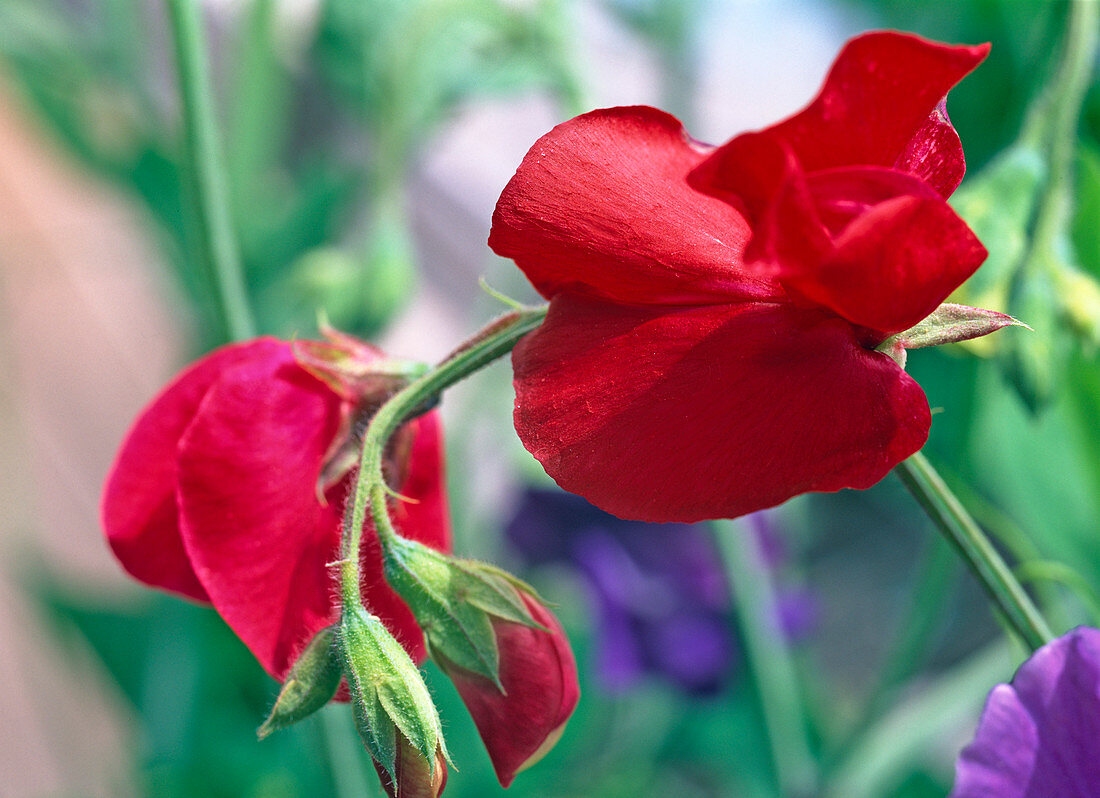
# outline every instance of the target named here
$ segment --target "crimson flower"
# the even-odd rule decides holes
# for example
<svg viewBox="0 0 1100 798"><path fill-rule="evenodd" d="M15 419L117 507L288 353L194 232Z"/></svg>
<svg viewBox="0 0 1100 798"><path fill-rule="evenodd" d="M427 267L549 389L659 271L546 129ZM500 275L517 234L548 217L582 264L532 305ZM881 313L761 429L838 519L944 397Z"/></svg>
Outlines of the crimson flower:
<svg viewBox="0 0 1100 798"><path fill-rule="evenodd" d="M330 342L285 342L265 337L220 348L189 367L142 412L124 441L107 480L101 513L109 544L127 572L143 582L213 606L272 676L281 681L301 650L318 631L336 621L339 613L329 563L337 559L342 510L350 487L350 453L357 444L355 433L396 386L378 349L336 333ZM435 414L427 414L407 424L394 440L388 464L394 489L416 501L395 503L395 520L403 535L439 549L449 549L450 537L443 480L440 428ZM418 662L425 656L422 634L406 604L384 583L378 538L368 533L363 539L362 584L365 602Z"/></svg>
<svg viewBox="0 0 1100 798"><path fill-rule="evenodd" d="M489 245L499 254L513 259L551 306L545 322L515 347L516 429L523 442L560 486L617 515L649 521L689 521L743 515L805 492L869 487L925 443L931 415L922 389L878 345L929 315L985 258L985 249L945 201L963 177L963 153L944 106L945 93L983 59L989 47L950 47L900 33L878 32L856 37L843 48L816 99L793 118L714 148L692 141L675 118L649 107L614 108L585 114L555 128L532 147L497 203Z"/></svg>
<svg viewBox="0 0 1100 798"><path fill-rule="evenodd" d="M580 697L576 663L568 640L557 618L539 602L522 591L520 596L534 620L545 629L539 629L497 618L492 619L499 655L499 674L502 690L484 676L466 670L438 656L432 655L454 684L476 725L502 786L509 787L517 773L535 764L557 743Z"/></svg>

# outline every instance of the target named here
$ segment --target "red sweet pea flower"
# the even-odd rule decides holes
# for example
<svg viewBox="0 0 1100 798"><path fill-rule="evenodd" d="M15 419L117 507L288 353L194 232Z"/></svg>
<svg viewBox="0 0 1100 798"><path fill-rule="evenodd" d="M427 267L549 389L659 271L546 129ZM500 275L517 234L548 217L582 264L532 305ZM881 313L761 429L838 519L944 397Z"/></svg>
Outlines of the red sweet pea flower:
<svg viewBox="0 0 1100 798"><path fill-rule="evenodd" d="M512 258L550 303L548 317L514 349L517 431L523 442L561 486L618 515L649 521L684 521L737 516L779 503L801 492L869 487L926 442L930 412L922 389L877 345L927 316L980 265L986 251L945 202L965 172L962 150L942 104L947 91L983 59L988 47L949 47L898 33L870 33L845 46L817 98L796 116L758 133L743 134L715 150L692 141L675 118L646 106L596 111L563 123L536 143L500 196L489 244L499 254Z"/></svg>
<svg viewBox="0 0 1100 798"><path fill-rule="evenodd" d="M533 597L521 592L520 596L534 620L543 626L544 630L494 618L493 622L500 658L499 676L503 692L486 677L465 670L441 657L435 657L458 690L478 729L502 785L508 788L517 773L535 764L557 743L579 699L579 685L575 660L567 638L557 618Z"/></svg>
<svg viewBox="0 0 1100 798"><path fill-rule="evenodd" d="M198 601L210 602L271 675L280 681L310 638L339 617L330 563L337 558L341 515L351 482L343 456L352 431L394 387L389 377L371 374L372 364L382 360L379 351L347 337L335 336L332 343L303 342L294 345L267 337L231 345L211 353L181 374L139 417L122 446L106 484L101 514L108 541L123 566L137 579ZM395 502L395 520L404 535L439 549L449 549L450 539L443 480L440 432L437 417L430 413L408 424L396 439L391 463L395 489L417 502ZM425 654L422 635L408 608L384 582L378 540L366 535L362 563L364 600L418 662Z"/></svg>

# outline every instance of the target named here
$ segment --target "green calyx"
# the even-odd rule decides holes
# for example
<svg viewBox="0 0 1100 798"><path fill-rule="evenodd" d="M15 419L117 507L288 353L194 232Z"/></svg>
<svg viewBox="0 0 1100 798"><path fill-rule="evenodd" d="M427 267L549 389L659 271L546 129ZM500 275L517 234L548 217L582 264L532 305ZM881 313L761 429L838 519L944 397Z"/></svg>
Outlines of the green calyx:
<svg viewBox="0 0 1100 798"><path fill-rule="evenodd" d="M419 670L406 651L388 631L379 619L362 608L345 608L339 626L337 649L340 662L349 687L357 730L370 755L395 783L399 733L428 763L434 763L439 752L448 758L437 711Z"/></svg>
<svg viewBox="0 0 1100 798"><path fill-rule="evenodd" d="M538 599L532 588L507 572L485 563L451 557L421 544L395 535L382 538L386 580L411 608L425 635L432 657L488 678L503 692L499 676L499 653L493 623L494 619L540 628L523 601L522 592Z"/></svg>
<svg viewBox="0 0 1100 798"><path fill-rule="evenodd" d="M317 633L303 651L286 677L274 706L268 717L256 732L261 741L273 732L287 727L307 717L325 706L334 696L339 686L342 674L339 660L334 645L336 634L335 626L329 626Z"/></svg>
<svg viewBox="0 0 1100 798"><path fill-rule="evenodd" d="M909 329L891 336L882 342L876 349L892 357L901 368L906 366L906 350L971 340L987 335L1006 326L1021 326L1031 330L1027 325L1008 315L989 310L948 303L944 303L928 316Z"/></svg>

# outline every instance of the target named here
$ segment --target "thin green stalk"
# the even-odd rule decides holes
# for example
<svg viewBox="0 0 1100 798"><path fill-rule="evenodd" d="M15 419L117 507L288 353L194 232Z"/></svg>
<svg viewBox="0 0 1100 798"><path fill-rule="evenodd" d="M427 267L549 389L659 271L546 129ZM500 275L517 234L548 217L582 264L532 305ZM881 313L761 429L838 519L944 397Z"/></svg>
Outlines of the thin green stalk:
<svg viewBox="0 0 1100 798"><path fill-rule="evenodd" d="M359 554L363 527L369 505L377 533L384 539L396 534L388 513L387 502L390 491L383 476L383 457L387 442L402 422L449 387L509 352L521 338L540 324L547 314L546 306L511 312L490 324L442 362L389 399L372 418L364 436L359 470L352 498L345 513L341 542L340 573L341 598L345 607L361 604L359 564Z"/></svg>
<svg viewBox="0 0 1100 798"><path fill-rule="evenodd" d="M956 548L989 597L1009 624L1033 651L1053 639L1053 634L1037 608L983 532L924 456L918 452L897 466L898 475L940 530Z"/></svg>
<svg viewBox="0 0 1100 798"><path fill-rule="evenodd" d="M1095 61L1100 33L1100 0L1074 0L1070 3L1062 58L1055 73L1029 115L1021 137L1039 141L1046 132L1047 161L1049 168L1045 187L1037 207L1029 256L1022 261L1025 265L1039 262L1033 255L1053 246L1054 239L1063 228L1066 216L1070 211L1073 191L1072 170L1077 140L1077 125Z"/></svg>
<svg viewBox="0 0 1100 798"><path fill-rule="evenodd" d="M780 794L786 798L817 795L817 769L808 738L806 720L796 668L779 625L779 608L768 565L765 560L757 535L728 521L713 522L728 577L750 669L762 707Z"/></svg>
<svg viewBox="0 0 1100 798"><path fill-rule="evenodd" d="M183 160L185 175L191 190L196 230L204 266L228 339L241 340L255 335L255 326L249 306L240 261L238 245L231 215L222 155L216 127L214 105L206 55L207 49L197 0L167 0L177 61L183 128Z"/></svg>

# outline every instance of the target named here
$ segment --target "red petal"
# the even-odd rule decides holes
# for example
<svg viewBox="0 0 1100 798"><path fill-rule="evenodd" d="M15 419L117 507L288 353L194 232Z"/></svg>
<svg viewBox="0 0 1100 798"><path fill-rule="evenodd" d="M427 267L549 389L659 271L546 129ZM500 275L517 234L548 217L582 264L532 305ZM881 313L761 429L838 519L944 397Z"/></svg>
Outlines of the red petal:
<svg viewBox="0 0 1100 798"><path fill-rule="evenodd" d="M963 220L942 200L903 196L880 203L853 221L835 241L835 251L827 260L799 274L784 273L783 281L818 303L827 306L854 323L888 334L908 329L934 311L985 259L987 252Z"/></svg>
<svg viewBox="0 0 1100 798"><path fill-rule="evenodd" d="M922 391L888 356L861 347L850 324L832 315L782 304L742 304L677 310L618 306L564 294L553 299L547 320L515 348L516 429L525 445L564 489L580 494L603 509L623 517L648 521L690 521L737 516L768 507L804 492L869 487L926 441L931 416Z"/></svg>
<svg viewBox="0 0 1100 798"><path fill-rule="evenodd" d="M945 97L931 113L921 128L914 136L894 164L894 168L924 180L944 198L949 197L961 182L965 174L965 160L959 136L948 118Z"/></svg>
<svg viewBox="0 0 1100 798"><path fill-rule="evenodd" d="M198 600L208 600L206 592L197 579L183 548L177 523L176 490L176 459L178 444L209 388L219 380L225 370L243 362L266 357L284 346L274 339L264 338L222 348L208 355L180 374L141 414L129 432L108 475L101 508L103 526L113 551L128 572L140 581Z"/></svg>
<svg viewBox="0 0 1100 798"><path fill-rule="evenodd" d="M567 290L629 303L693 304L772 295L775 288L744 272L739 265L749 230L740 214L728 205L693 190L686 183L686 175L705 157L674 117L646 106L594 111L559 125L534 145L503 192L496 209L489 244L497 254L512 258L545 297Z"/></svg>
<svg viewBox="0 0 1100 798"><path fill-rule="evenodd" d="M296 363L288 344L272 356L229 370L207 394L180 446L178 498L183 541L196 573L217 610L268 671L278 679L286 672L301 646L336 617L334 573L328 564L337 558L341 514L350 478L329 492L327 507L317 501L315 490L325 454L339 425L340 399ZM382 582L377 538L367 530L363 540L363 576L367 602L415 657L423 657L422 637L407 608Z"/></svg>
<svg viewBox="0 0 1100 798"><path fill-rule="evenodd" d="M528 595L520 594L535 620L550 632L499 620L493 621L500 655L500 677L505 692L501 693L488 679L453 666L444 665L474 720L502 785L508 787L518 772L534 764L556 743L579 699L579 686L576 665L568 640L560 624L552 613Z"/></svg>
<svg viewBox="0 0 1100 798"><path fill-rule="evenodd" d="M961 148L943 126L950 126L945 114L937 114L938 105L950 89L984 59L990 46L953 47L894 32L872 32L852 39L839 54L818 97L800 113L761 132L792 148L806 173L843 166L866 165L905 168L949 195L963 169ZM737 159L729 160L726 145L715 151L694 178L695 185L709 185L720 194L728 180L736 179Z"/></svg>

